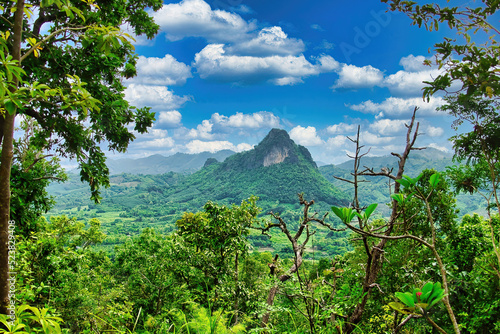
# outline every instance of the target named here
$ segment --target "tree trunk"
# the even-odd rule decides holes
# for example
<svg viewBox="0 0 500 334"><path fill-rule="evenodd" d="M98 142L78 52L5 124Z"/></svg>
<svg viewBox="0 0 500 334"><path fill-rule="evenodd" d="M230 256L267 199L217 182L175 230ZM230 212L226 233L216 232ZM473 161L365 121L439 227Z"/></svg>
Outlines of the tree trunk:
<svg viewBox="0 0 500 334"><path fill-rule="evenodd" d="M10 178L13 153L13 145L15 113L11 114L6 111L0 132L3 135L1 139L2 149L0 159L0 313L8 315L9 297L9 250L8 246L9 236L10 204L10 199L11 195L10 188ZM18 66L20 66L22 33L24 10L24 0L18 0L14 19L12 52L13 60L19 61ZM19 83L15 77L11 91L16 92Z"/></svg>

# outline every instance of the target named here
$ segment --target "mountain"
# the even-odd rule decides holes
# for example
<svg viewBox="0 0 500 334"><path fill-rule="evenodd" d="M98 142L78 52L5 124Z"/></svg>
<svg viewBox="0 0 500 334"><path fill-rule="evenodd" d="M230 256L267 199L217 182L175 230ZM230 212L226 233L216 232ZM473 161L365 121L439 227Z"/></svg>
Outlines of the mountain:
<svg viewBox="0 0 500 334"><path fill-rule="evenodd" d="M297 193L303 192L308 200L312 199L330 204L339 204L346 201L345 196L334 187L320 173L308 150L304 147L294 143L285 130L272 129L269 133L254 149L230 156L224 162L216 163L212 162L199 171L187 177L176 186L177 190L171 194L171 198L177 198L184 201L189 200L189 196L195 196L225 202L238 202L252 195L260 196L261 201L293 204L298 202Z"/></svg>
<svg viewBox="0 0 500 334"><path fill-rule="evenodd" d="M409 156L406 163L405 168L411 177L413 173L419 174L424 168L434 168L439 171L444 171L445 167L453 164L452 159L453 155L433 148L427 148L423 150L412 151ZM367 166L376 170L379 170L384 167L392 168L396 171L399 159L397 157L390 155L385 156L364 156L361 161L361 166ZM343 163L336 165L336 167L348 171L352 171L353 167L353 160L350 160ZM321 166L323 168L331 165Z"/></svg>
<svg viewBox="0 0 500 334"><path fill-rule="evenodd" d="M183 173L192 173L202 168L207 159L215 159L218 161L223 161L229 156L236 153L230 150L223 150L215 153L205 152L197 154L193 154L177 153L171 156L166 157L158 154L144 158L136 159L118 159L116 160L108 159L107 164L110 170L110 174L113 175L124 173L149 175L162 174L170 172Z"/></svg>
<svg viewBox="0 0 500 334"><path fill-rule="evenodd" d="M199 211L209 199L222 204L239 203L252 195L259 196L258 205L266 212L272 210L283 214L288 213L300 214L300 207L297 194L303 192L306 200L316 200L315 210L321 212L328 211L331 205L344 205L348 203L346 196L332 185L319 171L309 152L305 147L295 144L285 130L273 129L254 149L231 155L221 163L212 158L208 158L201 170L189 175L170 172L165 174L149 175L139 175L127 174L113 175L110 179L111 187L102 191L101 205L96 207L89 200L88 186L81 183L76 175L72 176L70 182L49 187L49 192L57 197L57 204L54 213L64 213L75 208L92 208L110 217L118 217L122 220L140 219L141 223L151 218L151 223L170 227L186 211Z"/></svg>
<svg viewBox="0 0 500 334"><path fill-rule="evenodd" d="M452 158L452 154L443 152L439 150L431 148L426 148L428 149L411 152L405 166L405 170L404 174L414 178L426 169L434 169L441 172L446 170L446 167L454 165ZM388 215L390 211L389 207L384 204L390 202L389 193L389 186L388 179L384 177L360 177L360 180L365 180L370 182L360 182L359 187L360 201L362 205L367 205L373 203L379 203L377 210L384 215ZM336 165L327 165L318 167L323 176L331 182L336 188L341 190L352 199L354 195L353 185L337 179L334 176L340 177L345 179L352 180L353 160ZM393 174L397 173L398 165L398 158L393 155L372 157L368 156L362 157L360 168L362 170L366 167L372 168L376 173L383 168L393 169ZM462 214L473 212L482 212L481 208L485 206L479 195L472 196L460 194L457 197L457 206L461 211Z"/></svg>

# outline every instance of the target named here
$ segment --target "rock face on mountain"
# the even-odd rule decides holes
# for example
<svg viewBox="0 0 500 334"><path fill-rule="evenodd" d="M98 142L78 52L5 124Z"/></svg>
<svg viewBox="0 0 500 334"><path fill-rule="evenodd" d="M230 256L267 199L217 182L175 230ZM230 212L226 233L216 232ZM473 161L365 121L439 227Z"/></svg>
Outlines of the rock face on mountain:
<svg viewBox="0 0 500 334"><path fill-rule="evenodd" d="M225 169L244 169L249 170L261 167L268 167L274 165L283 163L288 164L293 164L304 163L316 168L316 164L313 160L311 155L305 147L295 144L290 138L288 134L285 130L277 129L272 129L264 139L252 150L240 153L228 158L223 164Z"/></svg>

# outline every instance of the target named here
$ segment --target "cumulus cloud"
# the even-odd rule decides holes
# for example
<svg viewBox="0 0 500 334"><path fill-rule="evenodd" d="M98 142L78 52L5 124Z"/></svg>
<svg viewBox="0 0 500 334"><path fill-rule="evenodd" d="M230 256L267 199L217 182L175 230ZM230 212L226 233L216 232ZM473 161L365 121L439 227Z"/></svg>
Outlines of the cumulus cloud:
<svg viewBox="0 0 500 334"><path fill-rule="evenodd" d="M354 110L366 113L375 114L377 118L385 118L383 117L396 118L407 117L411 115L415 107L420 107L416 115L425 116L436 116L445 114L445 112L436 110L436 108L442 105L444 101L441 97L431 98L429 102L423 101L422 97L416 98L408 98L406 99L394 97L390 97L381 103L374 103L373 101L369 100L356 105L345 105Z"/></svg>
<svg viewBox="0 0 500 334"><path fill-rule="evenodd" d="M243 56L232 55L226 54L225 48L223 44L209 44L195 56L195 60L193 64L201 78L222 82L233 82L243 84L249 84L266 81L270 81L278 85L289 85L301 82L303 77L314 75L324 72L330 72L334 63L334 59L329 56L322 56L316 59L316 64L310 63L302 54L298 56L278 56L276 55L263 57Z"/></svg>
<svg viewBox="0 0 500 334"><path fill-rule="evenodd" d="M423 81L431 81L441 73L441 71L437 69L431 69L427 68L425 71L413 72L399 71L396 73L388 76L383 80L383 85L388 88L392 94L400 96L417 96L422 95L422 90L426 85Z"/></svg>
<svg viewBox="0 0 500 334"><path fill-rule="evenodd" d="M443 135L444 133L444 129L440 127L436 127L429 125L427 126L425 126L423 130L424 134L429 136L432 137L438 137Z"/></svg>
<svg viewBox="0 0 500 334"><path fill-rule="evenodd" d="M297 55L304 51L305 46L302 40L288 37L281 27L277 26L266 27L259 31L257 36L247 41L243 41L227 48L227 52L233 54L258 56L279 55L283 56L290 55Z"/></svg>
<svg viewBox="0 0 500 334"><path fill-rule="evenodd" d="M196 129L191 129L187 134L187 138L195 138L208 139L212 139L214 135L213 135L212 131L213 125L209 120L203 120L201 124L198 125Z"/></svg>
<svg viewBox="0 0 500 334"><path fill-rule="evenodd" d="M130 84L125 90L125 99L133 105L140 107L146 106L155 107L160 106L165 109L177 109L182 106L186 102L192 99L188 96L177 96L165 86L160 86L150 85L152 86L137 84Z"/></svg>
<svg viewBox="0 0 500 334"><path fill-rule="evenodd" d="M168 127L173 127L177 126L181 124L182 116L180 112L176 110L171 110L173 111L162 111L158 113L157 114L157 120L156 124Z"/></svg>
<svg viewBox="0 0 500 334"><path fill-rule="evenodd" d="M388 137L380 136L376 134L374 134L368 131L362 131L360 134L360 141L364 146L364 144L369 145L377 145L388 144L395 141L395 137Z"/></svg>
<svg viewBox="0 0 500 334"><path fill-rule="evenodd" d="M373 67L370 65L359 67L352 65L343 64L338 72L339 78L336 82L332 87L333 90L341 88L343 89L347 89L370 88L375 86L379 86L382 84L384 76L383 72L378 69Z"/></svg>
<svg viewBox="0 0 500 334"><path fill-rule="evenodd" d="M318 135L315 127L309 126L308 127L296 126L291 130L289 134L291 139L295 141L298 144L306 146L316 146L324 144L324 143Z"/></svg>
<svg viewBox="0 0 500 334"><path fill-rule="evenodd" d="M260 111L252 114L245 114L238 112L236 114L229 116L220 115L219 113L212 114L211 120L213 123L223 127L246 128L256 129L259 128L267 128L280 127L280 118L274 115L273 113L264 111Z"/></svg>
<svg viewBox="0 0 500 334"><path fill-rule="evenodd" d="M426 71L430 68L428 67L430 66L424 65L425 57L420 55L415 57L412 53L411 55L404 57L402 57L399 63L403 67L405 71L410 72L415 72Z"/></svg>
<svg viewBox="0 0 500 334"><path fill-rule="evenodd" d="M254 148L252 147L254 146L244 143L236 145L228 141L207 141L193 140L186 144L186 147L189 153L196 153L207 152L215 153L215 152L228 149L236 152L240 152Z"/></svg>
<svg viewBox="0 0 500 334"><path fill-rule="evenodd" d="M167 86L174 85L181 85L185 84L187 79L192 77L190 66L178 61L171 55L167 54L163 58L139 56L136 67L138 75L126 81L129 83L152 85L163 85Z"/></svg>
<svg viewBox="0 0 500 334"><path fill-rule="evenodd" d="M345 147L348 143L348 140L346 136L341 135L337 135L337 136L329 138L326 143L327 144L327 148L332 149L336 149L341 147Z"/></svg>
<svg viewBox="0 0 500 334"><path fill-rule="evenodd" d="M404 120L397 119L393 120L389 119L380 119L371 124L370 124L369 128L377 133L381 135L389 135L405 133L406 132L406 128L405 124L409 123L408 121Z"/></svg>
<svg viewBox="0 0 500 334"><path fill-rule="evenodd" d="M168 40L173 41L182 39L186 37L201 37L206 39L210 42L229 42L244 39L246 34L256 29L256 22L248 22L241 18L239 15L222 10L212 10L209 4L202 0L184 0L179 3L169 4L164 5L160 10L154 13L155 22L161 26L161 30L165 32Z"/></svg>
<svg viewBox="0 0 500 334"><path fill-rule="evenodd" d="M344 134L351 133L356 130L357 126L357 125L352 124L348 124L341 122L342 123L332 125L327 127L326 129L328 133L333 134Z"/></svg>

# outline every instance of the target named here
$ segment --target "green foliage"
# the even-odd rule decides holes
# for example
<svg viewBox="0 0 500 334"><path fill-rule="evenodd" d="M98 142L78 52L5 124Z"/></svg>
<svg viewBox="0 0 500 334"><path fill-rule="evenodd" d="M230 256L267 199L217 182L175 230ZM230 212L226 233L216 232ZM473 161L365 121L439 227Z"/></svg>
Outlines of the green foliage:
<svg viewBox="0 0 500 334"><path fill-rule="evenodd" d="M442 300L445 295L445 290L441 288L441 283L438 282L434 283L428 282L420 289L416 288L411 292L396 292L395 295L401 302L392 302L387 305L401 313L406 314L421 314L428 311L437 303Z"/></svg>
<svg viewBox="0 0 500 334"><path fill-rule="evenodd" d="M46 308L38 308L23 304L15 308L16 319L12 323L9 319L7 315L0 314L0 322L6 329L0 328L0 333L11 334L9 333L23 334L34 333L55 334L62 333L61 328L63 321L60 317L54 315L53 311Z"/></svg>

